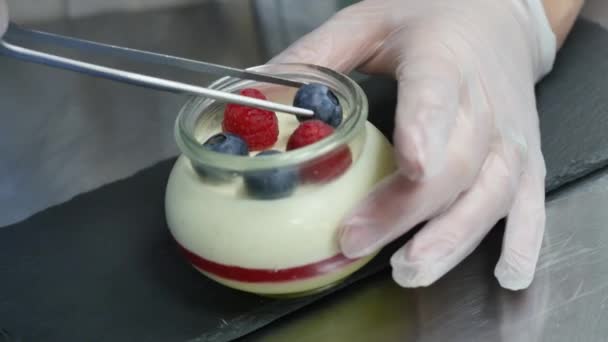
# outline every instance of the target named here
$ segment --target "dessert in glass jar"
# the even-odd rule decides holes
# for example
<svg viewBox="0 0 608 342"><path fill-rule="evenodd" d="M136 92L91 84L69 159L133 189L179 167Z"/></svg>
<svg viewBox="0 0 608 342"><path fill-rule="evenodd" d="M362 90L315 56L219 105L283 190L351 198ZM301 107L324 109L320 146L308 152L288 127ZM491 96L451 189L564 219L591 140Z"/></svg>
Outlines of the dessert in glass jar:
<svg viewBox="0 0 608 342"><path fill-rule="evenodd" d="M294 64L256 66L250 69L300 81L307 84L299 89L227 77L212 83L211 88L314 110L315 116L306 118L233 104L226 104L193 96L183 107L177 119L175 128L176 140L181 151L169 177L166 193L166 217L171 234L190 263L209 278L229 287L262 295L279 296L297 296L316 292L334 285L365 265L374 255L352 260L341 254L338 239L341 220L376 184L395 170L392 147L380 131L367 121L368 110L366 96L356 83L344 75L317 66Z"/></svg>

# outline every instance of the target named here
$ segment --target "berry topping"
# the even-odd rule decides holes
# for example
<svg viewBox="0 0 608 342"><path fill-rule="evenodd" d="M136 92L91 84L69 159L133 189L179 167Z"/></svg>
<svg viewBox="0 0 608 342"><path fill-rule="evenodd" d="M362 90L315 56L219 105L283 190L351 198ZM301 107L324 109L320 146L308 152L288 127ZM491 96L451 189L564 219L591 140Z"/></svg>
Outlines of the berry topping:
<svg viewBox="0 0 608 342"><path fill-rule="evenodd" d="M290 137L287 144L287 150L291 150L295 149L312 144L332 134L334 131L333 127L319 120L310 120L302 123L296 128Z"/></svg>
<svg viewBox="0 0 608 342"><path fill-rule="evenodd" d="M297 184L298 178L297 172L292 168L276 168L276 169L253 171L248 172L244 177L245 183L249 194L250 194L254 197L264 199L274 199L289 196L294 190ZM280 151L272 150L266 150L256 155L256 157L269 155L280 154Z"/></svg>
<svg viewBox="0 0 608 342"><path fill-rule="evenodd" d="M222 125L224 132L229 132L241 136L246 142L251 151L263 150L272 146L277 141L279 132L278 125L278 120L276 114L271 111L234 104L228 104L225 110ZM241 95L259 99L266 100L266 97L257 89L248 88L240 91Z"/></svg>
<svg viewBox="0 0 608 342"><path fill-rule="evenodd" d="M307 182L318 183L322 183L331 181L343 174L348 169L352 162L352 157L351 152L347 145L340 148L315 159L301 169L301 177Z"/></svg>
<svg viewBox="0 0 608 342"><path fill-rule="evenodd" d="M246 96L263 100L267 100L266 96L259 90L254 88L245 88L240 91L240 94Z"/></svg>
<svg viewBox="0 0 608 342"><path fill-rule="evenodd" d="M202 145L205 148L215 152L234 155L245 156L249 154L248 146L244 140L238 136L230 133L218 133L207 139ZM233 173L193 162L192 165L199 175L209 179L219 181L228 180L234 177Z"/></svg>
<svg viewBox="0 0 608 342"><path fill-rule="evenodd" d="M337 97L327 86L316 83L311 83L303 86L296 92L293 104L296 107L310 109L315 113L313 117L308 117L298 116L298 121L303 121L313 119L317 119L326 123L335 128L341 124L343 115L341 106Z"/></svg>
<svg viewBox="0 0 608 342"><path fill-rule="evenodd" d="M334 179L344 173L352 163L352 156L348 146L344 146L311 161L301 168L300 172L300 176L303 181L310 182L326 182ZM312 120L301 123L288 140L287 150L291 150L303 147L319 141L333 133L334 129L330 126L318 120Z"/></svg>
<svg viewBox="0 0 608 342"><path fill-rule="evenodd" d="M237 135L229 133L217 133L204 142L202 146L215 152L227 154L238 155L245 156L249 154L248 147L246 143L242 138Z"/></svg>

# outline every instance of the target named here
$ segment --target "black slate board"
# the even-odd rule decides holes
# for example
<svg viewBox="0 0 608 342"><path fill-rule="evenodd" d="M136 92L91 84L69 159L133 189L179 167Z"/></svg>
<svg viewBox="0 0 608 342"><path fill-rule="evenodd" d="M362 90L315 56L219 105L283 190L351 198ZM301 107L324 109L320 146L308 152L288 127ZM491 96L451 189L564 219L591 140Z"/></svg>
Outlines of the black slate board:
<svg viewBox="0 0 608 342"><path fill-rule="evenodd" d="M274 300L246 294L219 286L203 277L186 264L173 245L165 223L163 205L164 187L174 159L162 162L131 177L79 196L68 202L44 211L20 223L0 229L0 327L31 341L227 341L246 334L312 302L330 293L294 300ZM547 187L551 190L604 166L608 160L608 138L603 133L608 125L604 116L608 107L608 98L603 90L608 86L604 76L608 70L608 33L596 25L580 20L558 60L555 72L539 86L539 104L544 147L548 170ZM363 83L370 100L371 120L390 137L395 99L395 85L393 81L376 78ZM384 269L394 245L389 247L367 267L357 273L343 286Z"/></svg>
<svg viewBox="0 0 608 342"><path fill-rule="evenodd" d="M564 47L559 53L553 71L537 87L538 104L541 122L542 144L548 170L546 187L550 191L608 165L608 97L608 31L600 26L585 20L579 20Z"/></svg>

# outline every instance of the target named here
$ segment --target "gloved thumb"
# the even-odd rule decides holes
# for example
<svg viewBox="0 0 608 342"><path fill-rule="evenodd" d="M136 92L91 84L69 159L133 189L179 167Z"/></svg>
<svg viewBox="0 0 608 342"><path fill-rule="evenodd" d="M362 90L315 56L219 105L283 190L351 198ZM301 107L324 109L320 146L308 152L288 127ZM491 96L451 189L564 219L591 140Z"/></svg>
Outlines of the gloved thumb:
<svg viewBox="0 0 608 342"><path fill-rule="evenodd" d="M358 67L375 54L385 38L391 32L387 24L378 16L373 16L374 6L370 6L366 1L348 7L335 14L332 18L316 29L301 38L281 53L269 61L269 63L301 63L319 65L341 72L347 73Z"/></svg>

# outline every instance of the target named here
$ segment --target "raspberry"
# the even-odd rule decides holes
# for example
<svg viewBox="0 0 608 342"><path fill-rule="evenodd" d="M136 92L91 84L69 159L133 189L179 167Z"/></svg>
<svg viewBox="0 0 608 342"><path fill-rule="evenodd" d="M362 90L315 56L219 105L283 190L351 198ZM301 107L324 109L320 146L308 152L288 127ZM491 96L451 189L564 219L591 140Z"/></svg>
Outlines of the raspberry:
<svg viewBox="0 0 608 342"><path fill-rule="evenodd" d="M336 178L344 173L348 169L352 162L352 156L350 150L347 146L344 146L312 161L301 170L301 176L303 180L307 182L320 183L328 182Z"/></svg>
<svg viewBox="0 0 608 342"><path fill-rule="evenodd" d="M287 146L287 150L291 150L306 146L316 142L332 134L334 131L333 127L330 126L319 120L311 120L305 121L299 125L289 138Z"/></svg>
<svg viewBox="0 0 608 342"><path fill-rule="evenodd" d="M279 133L277 116L274 112L235 104L228 104L225 110L222 125L223 131L235 134L243 138L251 151L263 150L274 145L278 138ZM259 99L266 100L266 98L259 90L248 88L240 91L241 95Z"/></svg>
<svg viewBox="0 0 608 342"><path fill-rule="evenodd" d="M311 161L300 169L300 176L303 181L310 182L327 182L334 179L344 173L352 163L352 156L348 146L344 146ZM302 122L289 138L287 146L287 150L291 150L306 146L321 140L334 132L333 127L319 120L311 120Z"/></svg>
<svg viewBox="0 0 608 342"><path fill-rule="evenodd" d="M240 91L240 94L246 96L263 100L265 100L267 99L263 93L257 89L253 88L245 88Z"/></svg>

